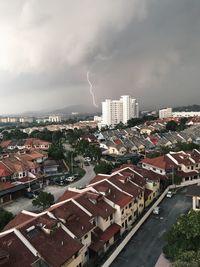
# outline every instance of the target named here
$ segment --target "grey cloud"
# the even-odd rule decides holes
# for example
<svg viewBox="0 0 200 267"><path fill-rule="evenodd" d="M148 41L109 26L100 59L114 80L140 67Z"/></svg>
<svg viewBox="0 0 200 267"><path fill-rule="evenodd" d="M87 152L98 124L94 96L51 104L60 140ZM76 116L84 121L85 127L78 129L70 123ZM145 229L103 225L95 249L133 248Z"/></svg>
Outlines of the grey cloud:
<svg viewBox="0 0 200 267"><path fill-rule="evenodd" d="M200 19L199 15L200 5L199 0L170 0L166 1L152 0L100 0L60 0L59 2L51 0L30 0L26 1L20 0L0 2L0 45L0 80L1 112L12 112L64 106L72 104L83 104L92 105L89 89L86 79L86 74L89 70L95 87L96 99L98 103L109 97L116 98L123 94L130 94L138 98L141 105L145 108L197 103L197 100L200 96L199 84L200 80L200 57L199 53L200 43Z"/></svg>

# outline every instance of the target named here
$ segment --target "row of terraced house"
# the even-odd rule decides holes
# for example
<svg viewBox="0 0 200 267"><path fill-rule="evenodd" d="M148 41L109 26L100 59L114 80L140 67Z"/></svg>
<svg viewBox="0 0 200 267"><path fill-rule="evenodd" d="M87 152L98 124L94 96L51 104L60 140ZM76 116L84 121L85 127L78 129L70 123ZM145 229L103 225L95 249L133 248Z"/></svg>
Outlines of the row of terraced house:
<svg viewBox="0 0 200 267"><path fill-rule="evenodd" d="M200 153L197 149L189 153L182 152L174 153L170 153L164 156L151 159L143 159L141 167L128 164L123 165L117 169L113 170L112 174L108 175L102 174L95 176L87 187L83 189L70 188L57 200L59 201L43 212L38 214L26 211L23 211L14 218L4 229L0 236L0 266L4 267L7 266L46 266L58 267L63 266L76 267L80 267L87 264L90 266L103 256L120 238L134 226L134 224L148 206L156 199L160 192L160 185L165 181L169 179L175 171L180 174L184 182L188 179L198 179L200 166Z"/></svg>
<svg viewBox="0 0 200 267"><path fill-rule="evenodd" d="M48 157L47 149L50 145L50 143L42 140L36 139L25 139L27 140L11 141L3 141L0 145L4 150L4 152L0 157L0 205L13 200L25 193L28 187L30 188L33 184L41 182L43 178L44 170L45 172L44 165L46 164ZM12 152L15 150L15 153Z"/></svg>
<svg viewBox="0 0 200 267"><path fill-rule="evenodd" d="M92 262L103 254L127 231L132 227L137 218L141 215L144 210L159 194L160 183L160 179L165 177L132 165L125 165L115 171L110 175L97 175L85 189L76 189L72 188L66 191L58 200L58 202L45 211L39 214L23 211L18 215L8 224L0 235L0 255L4 255L0 259L0 266L12 266L14 261L16 266L51 266L55 267L60 266L78 267L83 266L88 262L90 267Z"/></svg>

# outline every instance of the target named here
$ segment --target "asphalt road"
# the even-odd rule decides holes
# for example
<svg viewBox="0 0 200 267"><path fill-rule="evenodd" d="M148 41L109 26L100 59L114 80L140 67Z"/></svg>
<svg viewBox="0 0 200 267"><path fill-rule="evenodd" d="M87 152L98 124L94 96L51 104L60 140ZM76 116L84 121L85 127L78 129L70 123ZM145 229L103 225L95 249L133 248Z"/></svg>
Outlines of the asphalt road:
<svg viewBox="0 0 200 267"><path fill-rule="evenodd" d="M111 267L154 267L162 251L162 247L165 245L164 236L165 234L176 221L177 218L182 214L187 212L192 206L192 201L190 197L185 196L186 189L181 189L178 193L171 198L165 198L160 205L161 209L160 216L152 214L133 237L127 245L122 251L111 265Z"/></svg>
<svg viewBox="0 0 200 267"><path fill-rule="evenodd" d="M91 166L84 166L84 168L86 172L84 176L81 179L66 186L56 186L58 185L49 186L45 187L44 191L52 193L54 195L55 201L66 191L68 187L81 187L87 185L90 181L91 179L95 177L95 172L94 174L93 166L89 165ZM37 211L37 207L34 207L32 204L32 199L22 197L17 199L14 202L7 204L4 206L4 209L11 212L15 215L19 213L23 210L33 211Z"/></svg>

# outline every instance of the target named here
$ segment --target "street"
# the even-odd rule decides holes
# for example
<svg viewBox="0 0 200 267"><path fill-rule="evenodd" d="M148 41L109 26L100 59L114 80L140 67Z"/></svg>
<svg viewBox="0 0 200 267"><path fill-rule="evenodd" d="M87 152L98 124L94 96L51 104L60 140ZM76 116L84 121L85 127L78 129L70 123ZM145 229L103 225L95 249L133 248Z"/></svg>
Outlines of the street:
<svg viewBox="0 0 200 267"><path fill-rule="evenodd" d="M88 184L93 177L94 179L95 174L93 170L93 166L91 165L89 166L84 166L84 168L86 172L84 176L79 180L75 182L73 182L66 186L59 186L55 185L51 186L46 186L44 190L45 192L49 192L53 194L55 199L55 201L63 194L68 187L82 187ZM19 213L24 209L30 211L35 211L38 209L32 205L32 199L24 198L19 198L15 200L15 201L4 206L4 209L11 212L15 215Z"/></svg>
<svg viewBox="0 0 200 267"><path fill-rule="evenodd" d="M122 251L111 265L111 267L120 267L124 266L129 267L154 267L162 251L162 249L165 243L164 239L164 235L175 222L178 217L182 214L187 212L192 206L192 198L185 196L186 188L181 190L171 198L165 198L160 205L161 211L159 216L152 214L133 237L127 245Z"/></svg>

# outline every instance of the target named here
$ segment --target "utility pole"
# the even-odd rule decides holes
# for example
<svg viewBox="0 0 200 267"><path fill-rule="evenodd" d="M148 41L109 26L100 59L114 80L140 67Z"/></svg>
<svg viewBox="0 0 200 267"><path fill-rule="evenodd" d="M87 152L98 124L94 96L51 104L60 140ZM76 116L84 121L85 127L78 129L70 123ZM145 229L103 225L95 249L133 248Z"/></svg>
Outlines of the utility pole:
<svg viewBox="0 0 200 267"><path fill-rule="evenodd" d="M175 176L174 171L174 166L172 166L172 185L174 185L174 174Z"/></svg>
<svg viewBox="0 0 200 267"><path fill-rule="evenodd" d="M71 169L73 175L73 151L71 154Z"/></svg>

